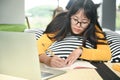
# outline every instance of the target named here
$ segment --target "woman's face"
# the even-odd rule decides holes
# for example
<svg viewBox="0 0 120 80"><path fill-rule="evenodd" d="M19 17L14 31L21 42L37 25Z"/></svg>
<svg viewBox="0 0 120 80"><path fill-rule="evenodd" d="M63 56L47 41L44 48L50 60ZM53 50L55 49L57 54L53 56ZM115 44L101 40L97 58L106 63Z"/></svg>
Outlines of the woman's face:
<svg viewBox="0 0 120 80"><path fill-rule="evenodd" d="M90 20L85 16L84 11L82 8L81 10L80 10L75 14L72 16L71 17L71 29L74 34L80 34L84 32L84 31L88 26L90 22Z"/></svg>

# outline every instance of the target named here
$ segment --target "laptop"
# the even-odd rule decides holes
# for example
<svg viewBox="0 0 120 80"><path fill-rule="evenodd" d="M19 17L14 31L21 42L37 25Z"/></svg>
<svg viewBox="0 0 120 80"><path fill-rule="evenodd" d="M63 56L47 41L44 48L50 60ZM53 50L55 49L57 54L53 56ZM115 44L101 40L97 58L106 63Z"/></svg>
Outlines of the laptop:
<svg viewBox="0 0 120 80"><path fill-rule="evenodd" d="M41 66L41 63L39 61L38 52L36 44L35 34L33 33L17 32L12 32L0 31L0 74L4 74L18 77L24 78L30 80L45 80L62 74L66 72L65 71L53 69L49 69L45 68L43 69L39 66Z"/></svg>

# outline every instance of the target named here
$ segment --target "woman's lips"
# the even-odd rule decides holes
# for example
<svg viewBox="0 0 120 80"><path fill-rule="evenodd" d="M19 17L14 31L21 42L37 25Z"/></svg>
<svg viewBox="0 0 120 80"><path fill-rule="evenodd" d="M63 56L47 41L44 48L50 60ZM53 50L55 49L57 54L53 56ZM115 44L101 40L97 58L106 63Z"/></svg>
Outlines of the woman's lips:
<svg viewBox="0 0 120 80"><path fill-rule="evenodd" d="M74 28L75 33L76 32L80 32L80 28Z"/></svg>

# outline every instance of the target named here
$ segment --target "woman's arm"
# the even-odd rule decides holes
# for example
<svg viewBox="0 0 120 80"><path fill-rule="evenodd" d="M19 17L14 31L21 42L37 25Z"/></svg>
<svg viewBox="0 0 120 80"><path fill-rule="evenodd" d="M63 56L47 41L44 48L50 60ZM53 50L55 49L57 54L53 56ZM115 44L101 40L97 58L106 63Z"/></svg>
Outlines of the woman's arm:
<svg viewBox="0 0 120 80"><path fill-rule="evenodd" d="M99 45L101 44L97 45L97 49L92 49L84 48L83 46L83 51L81 56L79 57L86 60L97 61L109 61L111 58L111 51L109 45Z"/></svg>
<svg viewBox="0 0 120 80"><path fill-rule="evenodd" d="M109 61L111 58L111 52L110 47L108 44L107 46L108 41L106 40L98 40L98 42L102 42L107 43L105 44L107 45L102 44L97 44L97 49L92 49L84 48L83 46L83 51L81 56L79 57L86 60L97 61ZM100 38L105 38L105 37L102 33L102 32L98 26L95 27L98 32L96 32L96 35ZM101 32L101 33L100 34L100 32Z"/></svg>
<svg viewBox="0 0 120 80"><path fill-rule="evenodd" d="M37 41L38 53L40 55L44 53L45 53L48 48L54 41L53 41L50 39L49 39L47 34L43 34Z"/></svg>
<svg viewBox="0 0 120 80"><path fill-rule="evenodd" d="M56 56L50 57L46 55L46 51L48 48L54 41L52 41L52 40L48 38L47 34L43 34L37 41L38 48L39 58L40 62L41 62L49 66L54 67L64 67L65 65L65 60L60 58Z"/></svg>

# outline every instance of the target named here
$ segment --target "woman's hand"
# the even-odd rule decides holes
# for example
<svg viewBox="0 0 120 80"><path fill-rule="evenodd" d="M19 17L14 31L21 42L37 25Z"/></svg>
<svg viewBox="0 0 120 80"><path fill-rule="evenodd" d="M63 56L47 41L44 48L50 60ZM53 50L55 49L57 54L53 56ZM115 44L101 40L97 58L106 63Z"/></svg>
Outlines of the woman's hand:
<svg viewBox="0 0 120 80"><path fill-rule="evenodd" d="M50 57L45 54L41 54L40 56L39 54L39 58L40 62L41 62L49 66L54 67L60 68L65 66L65 60L54 55L53 57Z"/></svg>
<svg viewBox="0 0 120 80"><path fill-rule="evenodd" d="M65 66L66 64L65 65L65 60L56 56L52 56L54 57L50 57L49 62L49 66L54 67L60 68Z"/></svg>
<svg viewBox="0 0 120 80"><path fill-rule="evenodd" d="M72 64L79 58L82 53L82 49L77 49L73 50L73 51L68 57L65 61L66 65L68 66Z"/></svg>

